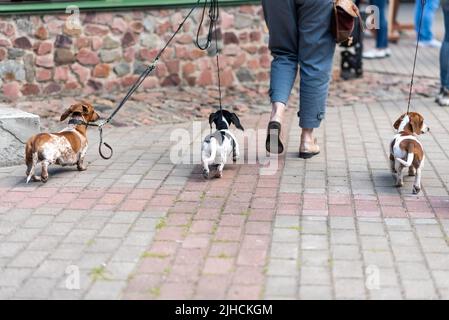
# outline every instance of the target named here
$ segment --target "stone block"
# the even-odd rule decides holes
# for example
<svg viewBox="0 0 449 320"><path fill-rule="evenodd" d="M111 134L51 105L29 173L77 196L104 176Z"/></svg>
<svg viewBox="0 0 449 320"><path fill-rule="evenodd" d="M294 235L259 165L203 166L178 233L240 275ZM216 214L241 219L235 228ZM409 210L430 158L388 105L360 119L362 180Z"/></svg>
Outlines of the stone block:
<svg viewBox="0 0 449 320"><path fill-rule="evenodd" d="M40 121L39 116L11 108L9 108L4 105L0 105L0 167L22 164L24 163L25 144L28 138L40 131Z"/></svg>

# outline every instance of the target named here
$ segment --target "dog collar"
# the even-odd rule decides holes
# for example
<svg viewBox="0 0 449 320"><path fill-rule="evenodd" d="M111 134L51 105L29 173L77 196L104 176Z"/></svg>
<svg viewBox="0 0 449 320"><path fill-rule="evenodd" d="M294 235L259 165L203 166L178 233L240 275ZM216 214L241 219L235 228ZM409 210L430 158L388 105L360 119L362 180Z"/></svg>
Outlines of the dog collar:
<svg viewBox="0 0 449 320"><path fill-rule="evenodd" d="M85 121L78 119L70 119L68 123L70 125L83 125L88 126L88 122L87 124Z"/></svg>

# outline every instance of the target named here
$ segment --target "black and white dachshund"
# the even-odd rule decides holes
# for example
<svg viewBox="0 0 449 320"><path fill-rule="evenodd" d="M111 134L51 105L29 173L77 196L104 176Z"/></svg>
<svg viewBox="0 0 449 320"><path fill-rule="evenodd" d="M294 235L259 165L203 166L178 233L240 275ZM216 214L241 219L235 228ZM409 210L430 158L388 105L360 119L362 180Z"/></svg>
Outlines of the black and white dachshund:
<svg viewBox="0 0 449 320"><path fill-rule="evenodd" d="M212 131L212 123L214 123L216 127L216 131L205 137L202 146L202 156L203 174L204 178L208 179L210 175L209 165L214 165L218 168L215 177L221 178L223 173L223 169L227 161L228 157L232 154L234 164L239 159L239 146L236 138L229 129L230 125L233 124L239 129L243 131L244 130L237 115L225 110L210 114L209 119L209 123Z"/></svg>

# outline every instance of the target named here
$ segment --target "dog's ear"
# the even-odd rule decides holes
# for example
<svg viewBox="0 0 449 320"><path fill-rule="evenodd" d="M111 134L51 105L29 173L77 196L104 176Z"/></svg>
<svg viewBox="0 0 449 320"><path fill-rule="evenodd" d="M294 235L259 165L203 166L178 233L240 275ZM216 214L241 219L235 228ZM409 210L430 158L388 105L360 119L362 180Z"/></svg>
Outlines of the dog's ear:
<svg viewBox="0 0 449 320"><path fill-rule="evenodd" d="M244 129L241 124L239 119L236 113L231 113L231 120L237 128L243 131L244 131Z"/></svg>
<svg viewBox="0 0 449 320"><path fill-rule="evenodd" d="M209 124L212 129L212 124L214 121L216 117L216 113L211 113L209 117Z"/></svg>
<svg viewBox="0 0 449 320"><path fill-rule="evenodd" d="M410 117L410 123L412 130L413 133L417 135L421 134L424 120L422 116L420 114L416 113L412 113L409 117Z"/></svg>
<svg viewBox="0 0 449 320"><path fill-rule="evenodd" d="M61 121L63 121L74 112L73 111L74 106L73 105L71 106L61 115L60 120Z"/></svg>
<svg viewBox="0 0 449 320"><path fill-rule="evenodd" d="M400 116L396 121L393 126L394 128L394 129L398 130L400 125L406 114L404 114Z"/></svg>

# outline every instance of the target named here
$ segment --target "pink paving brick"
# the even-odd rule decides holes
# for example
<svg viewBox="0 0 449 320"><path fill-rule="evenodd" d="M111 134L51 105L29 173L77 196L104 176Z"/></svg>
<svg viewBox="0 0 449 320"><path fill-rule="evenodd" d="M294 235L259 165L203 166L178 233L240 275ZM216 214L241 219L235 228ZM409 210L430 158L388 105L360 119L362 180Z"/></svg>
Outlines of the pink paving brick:
<svg viewBox="0 0 449 320"><path fill-rule="evenodd" d="M349 195L337 194L329 194L328 197L328 203L331 205L350 205L351 203L351 198Z"/></svg>
<svg viewBox="0 0 449 320"><path fill-rule="evenodd" d="M377 201L367 200L355 200L355 207L357 211L378 211L380 207Z"/></svg>
<svg viewBox="0 0 449 320"><path fill-rule="evenodd" d="M183 201L198 202L203 193L200 191L185 191L179 196L179 200Z"/></svg>
<svg viewBox="0 0 449 320"><path fill-rule="evenodd" d="M263 270L263 266L238 266L235 270L233 281L236 284L249 285L256 284L260 284L264 282L265 275L264 274Z"/></svg>
<svg viewBox="0 0 449 320"><path fill-rule="evenodd" d="M195 213L198 209L198 203L192 202L176 202L170 210L170 212L185 213Z"/></svg>
<svg viewBox="0 0 449 320"><path fill-rule="evenodd" d="M244 232L247 234L271 234L272 230L272 224L269 222L262 222L250 221L246 223Z"/></svg>
<svg viewBox="0 0 449 320"><path fill-rule="evenodd" d="M203 275L198 282L197 289L195 297L197 299L224 299L230 280L228 276L224 275Z"/></svg>
<svg viewBox="0 0 449 320"><path fill-rule="evenodd" d="M409 211L407 212L408 214L411 218L434 218L435 216L435 215L432 211L428 210L429 211Z"/></svg>
<svg viewBox="0 0 449 320"><path fill-rule="evenodd" d="M51 198L50 198L48 202L50 203L61 204L67 204L71 202L77 198L79 194L75 193L58 193L58 194Z"/></svg>
<svg viewBox="0 0 449 320"><path fill-rule="evenodd" d="M256 300L261 298L261 296L263 289L261 284L258 284L254 285L244 285L246 286L239 285L235 285L231 286L228 292L227 299L236 300Z"/></svg>
<svg viewBox="0 0 449 320"><path fill-rule="evenodd" d="M351 206L349 205L329 205L328 212L330 217L331 216L338 216L345 217L353 216L353 210Z"/></svg>
<svg viewBox="0 0 449 320"><path fill-rule="evenodd" d="M237 227L242 225L243 224L245 220L245 216L241 215L233 215L229 214L231 215L223 215L220 221L219 225L222 226L233 226Z"/></svg>
<svg viewBox="0 0 449 320"><path fill-rule="evenodd" d="M155 205L158 206L172 206L176 199L176 195L156 195L151 199L150 204L151 206Z"/></svg>
<svg viewBox="0 0 449 320"><path fill-rule="evenodd" d="M197 282L200 277L200 274L202 270L202 264L194 264L190 265L182 264L174 264L171 268L170 272L165 281L172 282Z"/></svg>
<svg viewBox="0 0 449 320"><path fill-rule="evenodd" d="M254 198L252 204L252 208L270 209L274 209L276 204L276 200L272 198Z"/></svg>
<svg viewBox="0 0 449 320"><path fill-rule="evenodd" d="M2 202L9 202L14 203L19 202L23 200L27 197L29 197L29 194L24 192L7 192L2 198Z"/></svg>
<svg viewBox="0 0 449 320"><path fill-rule="evenodd" d="M190 283L164 283L160 289L160 294L158 298L159 299L164 300L169 299L178 300L182 300L191 299L194 291L194 285Z"/></svg>
<svg viewBox="0 0 449 320"><path fill-rule="evenodd" d="M308 210L327 210L327 206L326 199L322 199L316 198L314 199L304 199L303 205L303 209Z"/></svg>
<svg viewBox="0 0 449 320"><path fill-rule="evenodd" d="M32 197L40 197L47 198L51 197L57 193L59 192L58 188L45 188L41 187L33 191L31 194Z"/></svg>
<svg viewBox="0 0 449 320"><path fill-rule="evenodd" d="M184 233L185 231L183 227L167 226L157 231L155 238L157 240L169 240L173 241L180 240L184 238Z"/></svg>
<svg viewBox="0 0 449 320"><path fill-rule="evenodd" d="M208 235L196 234L197 235L193 234L191 235L187 235L183 241L182 243L182 247L185 248L206 248L208 247L211 240L210 236Z"/></svg>
<svg viewBox="0 0 449 320"><path fill-rule="evenodd" d="M223 214L244 214L248 211L249 207L249 204L243 203L237 203L233 202L235 203L227 203L225 207L224 206Z"/></svg>
<svg viewBox="0 0 449 320"><path fill-rule="evenodd" d="M135 200L131 199L123 202L119 208L119 210L128 211L143 211L148 201L146 200Z"/></svg>
<svg viewBox="0 0 449 320"><path fill-rule="evenodd" d="M242 248L247 249L260 249L267 250L270 244L271 238L270 236L260 235L245 235L242 242Z"/></svg>
<svg viewBox="0 0 449 320"><path fill-rule="evenodd" d="M183 265L181 264L193 265L202 264L204 259L205 259L207 252L207 248L189 248L181 247L176 254L175 263L176 264Z"/></svg>
<svg viewBox="0 0 449 320"><path fill-rule="evenodd" d="M407 217L407 215L406 211L403 207L395 206L382 206L381 209L384 217L394 218Z"/></svg>
<svg viewBox="0 0 449 320"><path fill-rule="evenodd" d="M148 293L149 288L157 287L160 283L162 279L163 278L159 275L155 274L137 274L132 277L128 283L127 288L127 292L130 293Z"/></svg>
<svg viewBox="0 0 449 320"><path fill-rule="evenodd" d="M105 191L106 190L83 190L79 195L79 197L77 198L84 199L98 199L102 197L104 195Z"/></svg>
<svg viewBox="0 0 449 320"><path fill-rule="evenodd" d="M100 199L99 204L114 205L118 204L124 200L125 196L124 194L116 193L107 193Z"/></svg>
<svg viewBox="0 0 449 320"><path fill-rule="evenodd" d="M28 198L16 204L16 208L38 208L46 203L47 203L48 199L46 198Z"/></svg>
<svg viewBox="0 0 449 320"><path fill-rule="evenodd" d="M273 221L275 213L275 211L270 209L267 210L263 209L253 209L249 212L248 221Z"/></svg>
<svg viewBox="0 0 449 320"><path fill-rule="evenodd" d="M152 197L155 191L154 189L136 189L132 191L128 197L128 199L146 200L150 200Z"/></svg>
<svg viewBox="0 0 449 320"><path fill-rule="evenodd" d="M240 239L242 232L242 228L238 227L218 227L218 228L215 234L215 240L222 241L237 241Z"/></svg>
<svg viewBox="0 0 449 320"><path fill-rule="evenodd" d="M232 271L234 263L234 260L230 258L208 258L205 263L203 271L204 274L228 274Z"/></svg>
<svg viewBox="0 0 449 320"><path fill-rule="evenodd" d="M167 225L172 226L184 226L190 223L192 216L191 214L175 213L171 213L168 217L167 221Z"/></svg>
<svg viewBox="0 0 449 320"><path fill-rule="evenodd" d="M149 251L150 252L157 254L164 255L171 255L175 253L179 246L178 242L172 241L153 241Z"/></svg>
<svg viewBox="0 0 449 320"><path fill-rule="evenodd" d="M261 266L265 265L266 260L267 250L263 249L242 249L239 253L237 260L237 265L242 266L240 265L253 266Z"/></svg>
<svg viewBox="0 0 449 320"><path fill-rule="evenodd" d="M402 205L402 201L400 197L398 196L391 196L379 195L379 201L380 205L385 206L398 206Z"/></svg>
<svg viewBox="0 0 449 320"><path fill-rule="evenodd" d="M143 258L138 270L138 273L151 274L161 274L166 273L168 269L170 266L170 259L168 258L154 258L147 257Z"/></svg>
<svg viewBox="0 0 449 320"><path fill-rule="evenodd" d="M278 206L277 210L277 214L282 215L299 215L301 207L301 205L297 204L288 204L280 203Z"/></svg>
<svg viewBox="0 0 449 320"><path fill-rule="evenodd" d="M265 187L258 187L255 192L254 195L255 198L264 197L273 198L277 196L277 192L278 190L277 188Z"/></svg>
<svg viewBox="0 0 449 320"><path fill-rule="evenodd" d="M214 220L218 218L220 214L220 208L199 208L197 212L194 217L195 220Z"/></svg>
<svg viewBox="0 0 449 320"><path fill-rule="evenodd" d="M203 233L208 234L212 233L215 223L215 222L208 220L198 220L193 222L191 228L190 227L190 232L195 233Z"/></svg>
<svg viewBox="0 0 449 320"><path fill-rule="evenodd" d="M214 257L233 257L237 255L240 245L238 242L213 242L210 247L209 256Z"/></svg>

